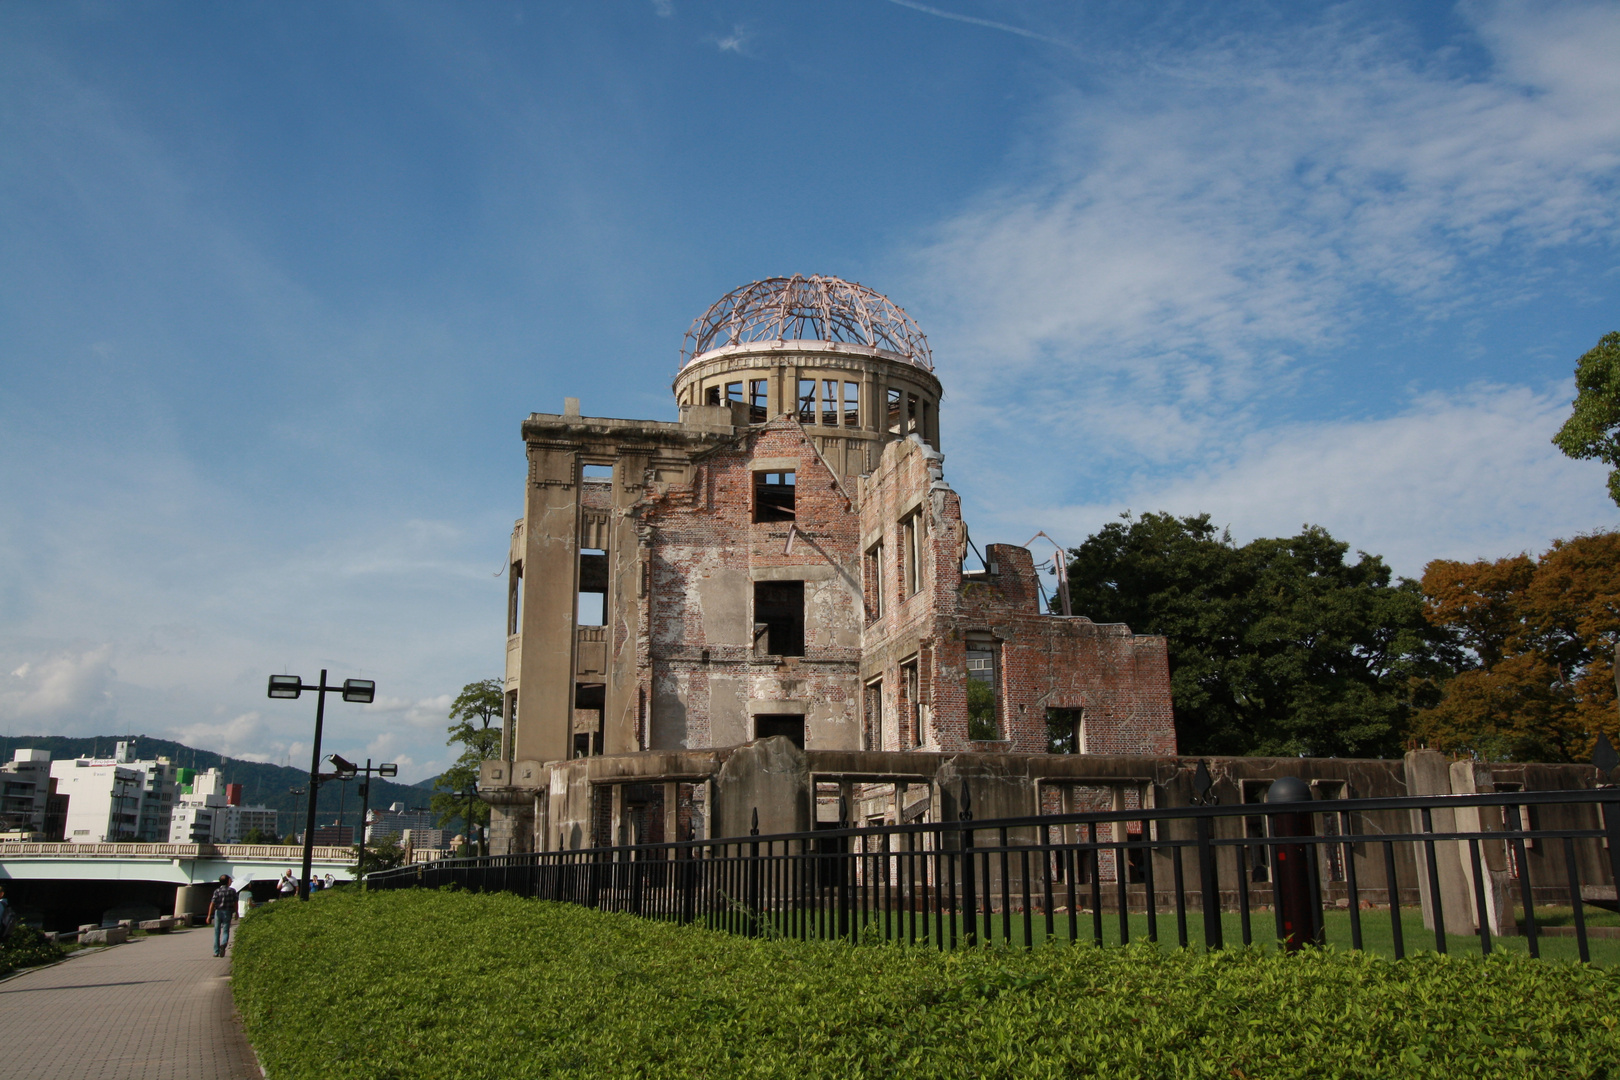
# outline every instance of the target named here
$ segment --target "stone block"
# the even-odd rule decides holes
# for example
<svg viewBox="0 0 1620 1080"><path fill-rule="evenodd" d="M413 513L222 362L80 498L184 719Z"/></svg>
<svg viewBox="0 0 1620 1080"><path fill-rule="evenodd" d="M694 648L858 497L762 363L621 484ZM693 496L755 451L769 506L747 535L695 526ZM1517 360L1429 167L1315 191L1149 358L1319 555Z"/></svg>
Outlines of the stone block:
<svg viewBox="0 0 1620 1080"><path fill-rule="evenodd" d="M143 931L151 933L167 933L177 924L177 920L170 918L161 918L152 920L145 920L138 923L138 928Z"/></svg>
<svg viewBox="0 0 1620 1080"><path fill-rule="evenodd" d="M122 944L129 940L129 931L120 925L115 927L100 928L82 931L79 936L80 944L89 946Z"/></svg>

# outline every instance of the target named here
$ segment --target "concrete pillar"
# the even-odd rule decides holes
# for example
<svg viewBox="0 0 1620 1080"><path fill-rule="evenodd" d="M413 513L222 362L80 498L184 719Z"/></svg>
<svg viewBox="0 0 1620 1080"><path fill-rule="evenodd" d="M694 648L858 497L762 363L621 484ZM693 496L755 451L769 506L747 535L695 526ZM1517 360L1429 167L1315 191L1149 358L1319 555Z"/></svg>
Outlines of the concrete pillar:
<svg viewBox="0 0 1620 1080"><path fill-rule="evenodd" d="M1495 840L1479 842L1485 910L1480 912L1477 902L1473 862L1467 841L1454 841L1455 855L1461 869L1474 928L1484 922L1494 936L1517 934L1517 927L1513 904L1513 884L1508 865L1506 841ZM1450 787L1454 794L1495 793L1494 779L1488 766L1468 761L1457 761L1450 764ZM1468 807L1458 809L1455 814L1459 831L1500 831L1504 827L1502 810L1498 807ZM1448 910L1448 925L1453 923Z"/></svg>
<svg viewBox="0 0 1620 1080"><path fill-rule="evenodd" d="M679 792L679 784L675 782L666 782L663 786L664 834L664 843L676 842L682 839L679 835L678 802Z"/></svg>
<svg viewBox="0 0 1620 1080"><path fill-rule="evenodd" d="M206 914L213 890L218 887L216 883L181 885L176 890L173 916L180 917L195 914L200 916Z"/></svg>

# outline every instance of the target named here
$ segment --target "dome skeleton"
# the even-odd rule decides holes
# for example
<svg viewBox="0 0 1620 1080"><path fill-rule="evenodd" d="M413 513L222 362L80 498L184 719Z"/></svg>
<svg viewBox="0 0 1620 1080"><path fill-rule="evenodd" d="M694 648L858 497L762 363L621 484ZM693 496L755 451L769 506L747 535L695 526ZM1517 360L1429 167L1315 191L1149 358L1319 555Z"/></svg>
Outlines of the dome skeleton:
<svg viewBox="0 0 1620 1080"><path fill-rule="evenodd" d="M727 293L691 325L682 348L682 366L714 350L731 346L782 341L818 340L864 346L891 353L924 370L932 371L931 355L925 335L909 315L883 295L864 286L835 277L794 275L757 281Z"/></svg>

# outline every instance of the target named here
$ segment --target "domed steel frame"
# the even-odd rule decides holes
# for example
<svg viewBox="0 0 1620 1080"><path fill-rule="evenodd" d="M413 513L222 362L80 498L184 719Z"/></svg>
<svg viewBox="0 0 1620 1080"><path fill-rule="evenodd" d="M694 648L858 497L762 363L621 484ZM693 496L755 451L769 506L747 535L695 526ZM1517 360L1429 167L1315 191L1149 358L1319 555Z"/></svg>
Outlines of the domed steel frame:
<svg viewBox="0 0 1620 1080"><path fill-rule="evenodd" d="M914 320L888 298L867 287L835 277L796 275L766 279L732 290L714 304L688 329L681 353L683 367L708 352L729 346L795 340L814 340L855 344L891 353L927 371L933 371L928 341Z"/></svg>

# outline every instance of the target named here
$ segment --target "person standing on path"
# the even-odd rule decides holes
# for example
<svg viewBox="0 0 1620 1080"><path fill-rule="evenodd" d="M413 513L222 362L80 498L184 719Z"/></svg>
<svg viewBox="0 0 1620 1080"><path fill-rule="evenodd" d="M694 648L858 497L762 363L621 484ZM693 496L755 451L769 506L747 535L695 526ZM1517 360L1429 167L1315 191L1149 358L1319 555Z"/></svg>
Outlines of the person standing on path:
<svg viewBox="0 0 1620 1080"><path fill-rule="evenodd" d="M229 944L231 924L237 912L238 896L237 890L231 887L231 877L227 874L222 874L219 879L219 886L212 895L208 911L208 918L213 922L215 929L214 956L219 957L225 956L225 951Z"/></svg>
<svg viewBox="0 0 1620 1080"><path fill-rule="evenodd" d="M278 894L280 899L290 899L297 893L297 883L292 869L288 868L278 883Z"/></svg>

